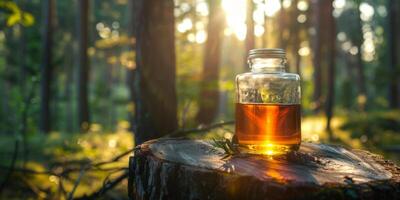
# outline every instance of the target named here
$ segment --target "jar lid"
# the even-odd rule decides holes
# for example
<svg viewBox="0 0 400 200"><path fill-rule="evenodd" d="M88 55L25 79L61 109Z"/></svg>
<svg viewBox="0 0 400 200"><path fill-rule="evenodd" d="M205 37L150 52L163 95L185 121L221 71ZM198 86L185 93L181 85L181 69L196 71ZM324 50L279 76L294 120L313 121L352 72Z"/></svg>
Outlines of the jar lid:
<svg viewBox="0 0 400 200"><path fill-rule="evenodd" d="M256 58L280 58L284 59L286 58L286 54L284 50L283 49L275 48L259 48L257 49L253 49L249 51L249 59Z"/></svg>

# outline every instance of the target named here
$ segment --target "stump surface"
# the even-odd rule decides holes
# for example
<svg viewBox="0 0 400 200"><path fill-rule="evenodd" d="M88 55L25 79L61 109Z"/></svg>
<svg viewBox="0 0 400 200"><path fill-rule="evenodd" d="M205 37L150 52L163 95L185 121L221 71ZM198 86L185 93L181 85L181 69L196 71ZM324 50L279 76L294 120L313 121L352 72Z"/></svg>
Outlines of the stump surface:
<svg viewBox="0 0 400 200"><path fill-rule="evenodd" d="M137 199L294 199L318 198L323 199L400 199L400 168L388 161L383 160L382 157L362 150L350 150L344 147L310 143L302 143L299 151L279 156L261 156L237 155L226 158L223 150L212 146L210 142L199 140L175 139L160 139L147 142L139 146L130 162L130 195Z"/></svg>

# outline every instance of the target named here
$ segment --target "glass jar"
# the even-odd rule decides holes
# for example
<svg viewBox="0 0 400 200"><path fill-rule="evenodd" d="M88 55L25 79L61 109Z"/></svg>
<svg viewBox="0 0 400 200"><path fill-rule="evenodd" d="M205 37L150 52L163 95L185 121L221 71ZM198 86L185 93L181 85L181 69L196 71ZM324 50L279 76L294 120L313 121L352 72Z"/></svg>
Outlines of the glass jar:
<svg viewBox="0 0 400 200"><path fill-rule="evenodd" d="M301 111L300 104L301 100L300 77L298 74L290 73L285 72L286 58L285 50L279 49L251 49L249 53L248 61L251 72L240 74L236 77L236 117L235 133L240 149L245 152L255 154L265 154L270 155L284 153L298 149L301 142Z"/></svg>

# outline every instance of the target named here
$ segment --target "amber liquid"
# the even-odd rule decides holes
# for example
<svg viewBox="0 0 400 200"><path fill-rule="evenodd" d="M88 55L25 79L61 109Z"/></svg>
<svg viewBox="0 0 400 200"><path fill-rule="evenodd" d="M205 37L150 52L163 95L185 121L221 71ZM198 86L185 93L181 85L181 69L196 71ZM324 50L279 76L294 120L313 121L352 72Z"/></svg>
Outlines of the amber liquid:
<svg viewBox="0 0 400 200"><path fill-rule="evenodd" d="M255 147L275 146L286 147L290 150L297 150L301 142L301 113L299 104L286 105L276 104L248 104L236 103L236 125L235 130L239 145L245 145Z"/></svg>

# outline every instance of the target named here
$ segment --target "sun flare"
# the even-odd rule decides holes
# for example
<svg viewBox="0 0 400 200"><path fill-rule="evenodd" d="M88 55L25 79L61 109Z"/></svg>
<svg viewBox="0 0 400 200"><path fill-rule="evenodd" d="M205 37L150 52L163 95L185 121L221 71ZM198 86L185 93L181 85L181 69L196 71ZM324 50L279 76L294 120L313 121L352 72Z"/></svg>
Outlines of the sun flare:
<svg viewBox="0 0 400 200"><path fill-rule="evenodd" d="M225 13L227 23L227 27L224 33L228 36L234 34L238 39L242 41L245 39L247 30L246 25L246 0L235 0L234 2L231 0L222 0L222 7ZM256 28L255 26L257 36L261 36L264 31L263 27L259 25L264 23L264 15L271 17L275 15L281 8L280 0L276 0L260 1L253 1L254 5L255 11L253 15L253 20L255 20Z"/></svg>
<svg viewBox="0 0 400 200"><path fill-rule="evenodd" d="M225 31L226 34L233 33L240 40L244 40L246 36L246 26L245 22L246 18L246 0L236 0L233 4L232 0L223 0L222 3L222 7L225 13L227 24L227 31Z"/></svg>

